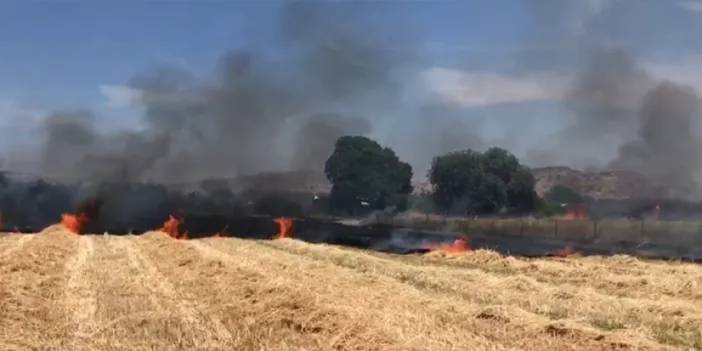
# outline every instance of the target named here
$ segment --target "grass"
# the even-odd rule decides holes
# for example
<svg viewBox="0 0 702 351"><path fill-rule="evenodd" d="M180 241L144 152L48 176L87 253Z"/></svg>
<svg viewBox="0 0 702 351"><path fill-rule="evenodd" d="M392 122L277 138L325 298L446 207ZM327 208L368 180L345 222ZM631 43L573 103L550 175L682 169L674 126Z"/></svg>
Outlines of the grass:
<svg viewBox="0 0 702 351"><path fill-rule="evenodd" d="M702 266L677 262L646 261L626 256L527 259L503 256L491 251L480 250L457 255L434 254L401 256L332 246L309 244L292 239L261 241L226 238L180 241L155 232L140 236L74 236L55 226L38 235L0 235L0 349L150 350L155 349L324 350L616 350L625 349L674 350L702 349Z"/></svg>

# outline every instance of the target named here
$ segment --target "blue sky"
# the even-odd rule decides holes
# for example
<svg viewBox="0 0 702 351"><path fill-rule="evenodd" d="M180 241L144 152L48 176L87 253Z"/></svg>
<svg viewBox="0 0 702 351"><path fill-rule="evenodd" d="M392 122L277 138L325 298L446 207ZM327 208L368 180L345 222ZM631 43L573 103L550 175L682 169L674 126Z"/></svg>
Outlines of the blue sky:
<svg viewBox="0 0 702 351"><path fill-rule="evenodd" d="M702 1L568 0L531 0L467 1L412 1L316 2L321 6L357 13L368 22L368 36L379 37L386 50L412 57L414 74L403 83L408 91L459 106L467 118L482 120L479 133L496 142L513 138L517 130L534 129L532 137L511 141L526 154L529 145L557 131L566 124L561 102L569 81L577 72L582 47L590 40L629 51L656 77L675 79L693 85L702 80L702 5ZM289 51L280 44L279 19L284 3L276 1L25 1L5 0L0 3L0 130L3 139L0 146L21 143L46 114L56 110L86 108L95 112L102 128L136 128L141 118L141 107L131 101L127 84L133 76L160 66L177 66L203 79L215 79L215 65L222 54L237 48L256 48L284 65ZM402 137L382 131L388 126L381 123L376 134L390 143Z"/></svg>
<svg viewBox="0 0 702 351"><path fill-rule="evenodd" d="M0 97L24 100L48 106L94 105L100 97L98 86L102 84L124 84L129 77L154 65L182 65L195 72L207 74L219 56L230 49L247 45L255 39L255 45L264 46L274 44L280 4L272 1L246 2L185 1L4 1L0 5L0 77ZM501 65L493 59L503 52L518 48L527 20L518 2L478 2L475 7L463 2L411 2L404 4L383 3L365 6L377 8L367 11L370 15L380 17L391 26L392 22L407 18L414 22L417 47L424 48L422 54L428 62L486 67ZM472 57L465 62L466 55Z"/></svg>

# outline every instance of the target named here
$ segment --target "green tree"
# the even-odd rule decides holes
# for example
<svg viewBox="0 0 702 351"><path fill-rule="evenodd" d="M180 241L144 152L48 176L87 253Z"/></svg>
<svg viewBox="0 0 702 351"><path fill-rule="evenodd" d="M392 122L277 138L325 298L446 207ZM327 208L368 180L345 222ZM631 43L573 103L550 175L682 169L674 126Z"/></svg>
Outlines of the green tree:
<svg viewBox="0 0 702 351"><path fill-rule="evenodd" d="M459 202L467 202L471 192L478 188L481 182L483 175L481 163L481 155L471 150L465 150L446 154L433 159L431 168L429 174L429 179L434 187L433 197L438 207L444 210L449 210L453 207L460 206Z"/></svg>
<svg viewBox="0 0 702 351"><path fill-rule="evenodd" d="M467 150L449 153L434 158L429 175L430 181L434 187L433 197L438 207L446 211L461 213L467 211L471 213L492 213L507 209L516 212L532 211L536 206L538 197L534 191L534 178L529 169L521 165L516 157L506 150L499 148L491 148L483 153Z"/></svg>
<svg viewBox="0 0 702 351"><path fill-rule="evenodd" d="M491 147L482 154L482 160L483 170L485 174L491 174L499 178L506 184L510 182L513 175L518 172L521 166L517 158L507 150L496 147Z"/></svg>
<svg viewBox="0 0 702 351"><path fill-rule="evenodd" d="M472 200L470 203L471 212L476 213L495 213L506 207L508 199L507 192L507 187L503 181L497 176L493 174L486 174L482 179L479 186L472 196Z"/></svg>
<svg viewBox="0 0 702 351"><path fill-rule="evenodd" d="M412 170L410 165L400 160L392 149L382 147L376 142L368 138L360 136L343 136L338 139L333 152L325 164L325 173L332 185L330 200L330 206L332 210L355 213L365 210L382 209L389 206L407 207L406 197L412 190L411 182Z"/></svg>
<svg viewBox="0 0 702 351"><path fill-rule="evenodd" d="M507 193L509 206L512 211L520 213L532 211L538 207L539 203L539 199L534 189L535 183L535 179L529 168L520 165L510 176L510 180L507 184Z"/></svg>

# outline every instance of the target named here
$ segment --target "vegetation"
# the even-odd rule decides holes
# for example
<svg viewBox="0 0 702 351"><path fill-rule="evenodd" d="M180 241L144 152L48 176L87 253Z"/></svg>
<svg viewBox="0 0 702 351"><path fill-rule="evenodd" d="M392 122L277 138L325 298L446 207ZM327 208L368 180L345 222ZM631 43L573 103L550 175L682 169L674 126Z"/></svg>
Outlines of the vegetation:
<svg viewBox="0 0 702 351"><path fill-rule="evenodd" d="M382 147L376 142L368 138L359 136L344 136L337 140L334 151L325 164L325 172L327 177L332 184L330 199L330 206L332 211L356 214L371 210L383 209L390 206L395 206L401 210L407 208L407 196L412 190L411 182L412 172L410 165L400 160L392 149Z"/></svg>
<svg viewBox="0 0 702 351"><path fill-rule="evenodd" d="M533 210L537 203L537 196L534 190L534 177L528 169L520 164L517 158L506 150L499 148L491 148L483 153L469 150L450 153L434 158L429 175L430 181L434 186L433 198L440 209L448 212L470 214L481 214L494 213L506 210L512 212L527 212Z"/></svg>

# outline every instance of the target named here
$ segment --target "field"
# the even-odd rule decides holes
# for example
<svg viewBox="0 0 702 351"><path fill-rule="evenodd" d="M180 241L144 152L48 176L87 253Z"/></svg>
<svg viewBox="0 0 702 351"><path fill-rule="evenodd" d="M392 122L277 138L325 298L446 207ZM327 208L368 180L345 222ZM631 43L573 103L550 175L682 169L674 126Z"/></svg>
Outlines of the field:
<svg viewBox="0 0 702 351"><path fill-rule="evenodd" d="M646 261L624 256L526 259L507 257L483 250L454 255L433 252L429 254L400 256L322 245L313 245L291 239L256 241L231 238L176 240L158 232L137 236L76 236L56 225L34 235L0 234L0 350L52 349L57 350L332 350L541 350L702 349L702 266L677 262Z"/></svg>

